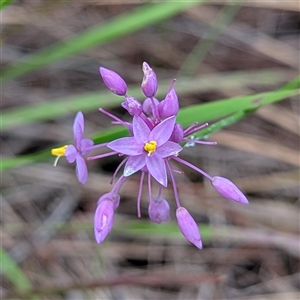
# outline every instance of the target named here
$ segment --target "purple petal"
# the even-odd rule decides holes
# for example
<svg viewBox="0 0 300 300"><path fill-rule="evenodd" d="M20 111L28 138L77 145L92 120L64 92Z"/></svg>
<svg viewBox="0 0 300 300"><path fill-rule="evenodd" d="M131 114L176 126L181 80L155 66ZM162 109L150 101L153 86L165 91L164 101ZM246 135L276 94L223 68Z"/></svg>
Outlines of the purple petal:
<svg viewBox="0 0 300 300"><path fill-rule="evenodd" d="M156 154L163 158L168 157L173 155L177 155L183 148L178 144L174 142L168 141L161 146L156 149Z"/></svg>
<svg viewBox="0 0 300 300"><path fill-rule="evenodd" d="M142 91L146 97L154 97L157 91L158 87L157 78L155 73L151 67L145 62L144 61L142 69L144 74L142 83L141 85Z"/></svg>
<svg viewBox="0 0 300 300"><path fill-rule="evenodd" d="M144 150L143 149L144 144L137 143L135 138L133 137L124 137L111 142L107 144L107 147L113 150L126 155L138 155L142 154Z"/></svg>
<svg viewBox="0 0 300 300"><path fill-rule="evenodd" d="M147 154L146 159L146 164L148 169L150 173L154 178L156 180L162 185L166 187L167 185L167 181L166 166L164 160L160 156L155 153L154 153L149 156Z"/></svg>
<svg viewBox="0 0 300 300"><path fill-rule="evenodd" d="M85 184L86 184L88 176L88 173L86 164L83 158L79 155L78 155L76 159L76 174L78 179L80 183Z"/></svg>
<svg viewBox="0 0 300 300"><path fill-rule="evenodd" d="M149 136L148 141L149 141L153 140L157 142L157 145L158 147L168 141L173 131L175 123L175 116L173 116L171 117L166 119L156 126L151 132Z"/></svg>
<svg viewBox="0 0 300 300"><path fill-rule="evenodd" d="M146 123L139 117L138 116L134 116L133 121L133 130L134 136L137 142L142 143L147 143L149 140L150 142L149 138L150 130Z"/></svg>
<svg viewBox="0 0 300 300"><path fill-rule="evenodd" d="M130 156L125 166L124 171L124 176L127 177L133 174L138 171L144 167L146 163L145 157L146 155L144 154L140 154L142 155L134 156Z"/></svg>
<svg viewBox="0 0 300 300"><path fill-rule="evenodd" d="M81 141L83 137L84 129L84 117L82 113L83 112L78 112L75 118L73 126L73 133L74 137L75 145L78 150L80 149Z"/></svg>
<svg viewBox="0 0 300 300"><path fill-rule="evenodd" d="M168 220L170 215L170 207L168 203L164 198L160 197L159 197L150 202L150 204L148 208L148 213L151 221L159 224Z"/></svg>
<svg viewBox="0 0 300 300"><path fill-rule="evenodd" d="M92 150L88 150L86 151L85 149L90 147L94 145L94 144L93 140L86 138L84 139L82 139L81 144L81 155L84 156L90 153L91 151Z"/></svg>
<svg viewBox="0 0 300 300"><path fill-rule="evenodd" d="M78 152L76 148L72 145L68 145L68 146L65 151L65 155L67 160L69 163L73 163L75 161L78 154Z"/></svg>

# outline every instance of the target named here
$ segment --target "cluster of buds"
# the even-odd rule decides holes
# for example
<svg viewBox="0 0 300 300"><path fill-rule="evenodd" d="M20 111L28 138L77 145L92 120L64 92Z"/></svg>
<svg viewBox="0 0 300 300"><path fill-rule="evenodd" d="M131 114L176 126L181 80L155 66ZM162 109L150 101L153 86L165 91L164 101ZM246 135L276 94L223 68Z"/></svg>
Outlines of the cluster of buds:
<svg viewBox="0 0 300 300"><path fill-rule="evenodd" d="M111 183L114 181L120 169L124 166L123 172L116 181L111 190L99 198L94 219L94 232L97 243L102 243L112 229L114 221L114 213L120 203L120 189L129 177L139 171L141 172L140 183L137 193L137 216L141 217L140 203L145 175L148 185L149 203L148 212L151 222L160 223L167 221L170 215L170 205L162 195L162 189L167 186L169 178L172 184L177 208L176 213L177 222L180 230L187 240L200 249L202 248L201 236L197 225L190 213L181 205L173 172L179 172L171 167L171 162L175 161L189 167L209 179L214 189L224 197L243 204L248 204L247 197L228 179L217 176L211 176L197 167L179 157L184 145L197 144L215 145L215 142L196 140L191 137L194 133L208 126L207 122L202 125L195 123L185 129L180 124L176 123L179 107L178 97L174 88L175 79L171 84L165 98L161 101L155 98L158 87L156 74L145 61L142 68L144 76L141 85L141 89L146 99L142 102L127 94L127 86L124 80L114 71L100 67L100 74L106 86L116 95L124 97L124 101L121 105L132 117L132 122L125 122L116 116L101 108L98 110L113 119L112 123L125 126L129 132L129 136L117 139L107 143L95 145L92 140L83 138L84 130L84 117L80 111L75 118L73 129L75 145L66 145L60 148L52 149L52 154L58 157L63 156L71 163L76 162L76 174L80 183L85 184L88 177L86 162L84 158L93 150L104 147L112 150L104 154L87 157L87 160L94 160L113 155L118 155L124 158L113 174ZM152 196L152 186L154 180L158 185L158 196Z"/></svg>

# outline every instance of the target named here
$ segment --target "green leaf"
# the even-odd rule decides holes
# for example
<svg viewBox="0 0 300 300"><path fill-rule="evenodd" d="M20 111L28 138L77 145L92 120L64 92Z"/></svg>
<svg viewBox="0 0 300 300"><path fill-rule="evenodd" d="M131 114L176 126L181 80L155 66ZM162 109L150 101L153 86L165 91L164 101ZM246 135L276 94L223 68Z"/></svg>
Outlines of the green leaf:
<svg viewBox="0 0 300 300"><path fill-rule="evenodd" d="M15 0L0 0L0 10L1 10L13 2Z"/></svg>
<svg viewBox="0 0 300 300"><path fill-rule="evenodd" d="M0 263L1 261L0 267L1 275L2 275L8 280L9 280L16 290L17 289L18 291L23 290L27 290L32 288L32 284L31 283L23 272L19 267L9 255L1 246L0 248ZM39 298L34 297L30 298L33 299L37 300Z"/></svg>
<svg viewBox="0 0 300 300"><path fill-rule="evenodd" d="M105 108L112 108L119 104L123 101L123 97L119 97L108 91L102 92L95 92L62 98L41 103L8 109L2 111L1 122L2 130L10 129L22 125L42 120L58 118L70 114L74 114L78 111L86 112L94 110L100 107ZM198 93L211 91L216 89L230 89L249 85L264 86L281 82L286 78L287 74L281 71L271 70L260 70L257 72L235 72L215 74L192 78L184 78L177 80L176 87L177 94L181 97L188 93ZM170 85L170 80L161 82L157 96L159 98L164 97ZM129 93L138 98L144 98L140 91L140 87L132 86L128 86Z"/></svg>
<svg viewBox="0 0 300 300"><path fill-rule="evenodd" d="M81 52L97 45L102 45L118 38L165 19L201 2L205 2L208 0L196 0L194 1L175 1L170 4L169 1L159 3L143 5L134 10L112 19L103 24L95 26L66 40L57 43L32 55L28 56L24 61L15 64L4 69L2 73L2 82L10 80L42 67L60 60L67 57Z"/></svg>

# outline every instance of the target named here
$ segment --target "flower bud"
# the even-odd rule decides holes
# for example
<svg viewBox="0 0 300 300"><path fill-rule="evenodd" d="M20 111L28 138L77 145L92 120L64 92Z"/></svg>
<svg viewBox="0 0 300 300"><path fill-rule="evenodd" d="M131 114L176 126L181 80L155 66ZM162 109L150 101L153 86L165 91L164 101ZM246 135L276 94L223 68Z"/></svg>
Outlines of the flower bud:
<svg viewBox="0 0 300 300"><path fill-rule="evenodd" d="M106 201L111 201L113 204L115 210L119 205L120 203L120 195L118 194L114 194L110 192L108 193L106 193L101 196L98 201L98 205L101 203L99 202Z"/></svg>
<svg viewBox="0 0 300 300"><path fill-rule="evenodd" d="M144 61L142 69L144 74L143 79L141 86L142 91L146 97L150 97L148 98L154 97L157 91L158 87L157 78L155 73L151 67L145 62Z"/></svg>
<svg viewBox="0 0 300 300"><path fill-rule="evenodd" d="M244 204L248 204L248 201L244 194L238 189L236 185L235 185L229 180L225 178L217 176L215 176L211 182L213 187L224 197L231 200Z"/></svg>
<svg viewBox="0 0 300 300"><path fill-rule="evenodd" d="M125 101L121 103L121 106L128 111L128 113L132 116L139 116L142 112L142 105L138 100L133 97L129 96L125 96Z"/></svg>
<svg viewBox="0 0 300 300"><path fill-rule="evenodd" d="M202 245L200 233L197 225L195 221L187 210L183 207L179 207L176 211L176 215L179 228L182 233L186 238L189 241L197 247L197 248L202 249Z"/></svg>
<svg viewBox="0 0 300 300"><path fill-rule="evenodd" d="M164 198L160 197L157 198L150 202L150 204L148 208L148 213L151 221L159 224L168 220L170 215L170 207L168 203Z"/></svg>
<svg viewBox="0 0 300 300"><path fill-rule="evenodd" d="M115 72L111 70L101 67L99 68L100 74L105 84L113 93L120 96L124 96L126 94L127 90L127 86L124 80Z"/></svg>
<svg viewBox="0 0 300 300"><path fill-rule="evenodd" d="M114 221L114 209L113 204L111 201L105 200L99 203L96 210L94 218L94 230L95 238L98 244L102 243L106 237L110 232L112 229Z"/></svg>
<svg viewBox="0 0 300 300"><path fill-rule="evenodd" d="M178 113L179 109L179 105L178 98L176 92L174 88L172 88L168 93L163 101L161 101L158 108L159 114L161 119L165 119L171 116L176 116Z"/></svg>
<svg viewBox="0 0 300 300"><path fill-rule="evenodd" d="M183 140L184 134L182 126L180 124L176 123L174 126L174 127L173 131L169 140L175 142L175 143L179 143Z"/></svg>
<svg viewBox="0 0 300 300"><path fill-rule="evenodd" d="M151 98L146 98L144 102L143 103L143 109L144 113L151 116L152 114L153 116L153 103L154 102L154 104L157 108L159 104L159 101L155 98L149 99Z"/></svg>

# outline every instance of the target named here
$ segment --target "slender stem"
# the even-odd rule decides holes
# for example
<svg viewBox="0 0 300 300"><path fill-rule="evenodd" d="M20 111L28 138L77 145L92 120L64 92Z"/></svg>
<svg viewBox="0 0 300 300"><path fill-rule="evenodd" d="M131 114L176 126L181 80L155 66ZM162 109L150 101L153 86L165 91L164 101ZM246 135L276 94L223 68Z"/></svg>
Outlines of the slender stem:
<svg viewBox="0 0 300 300"><path fill-rule="evenodd" d="M189 142L190 142L198 144L213 145L217 145L217 142L213 141L204 141L198 140L188 139L186 138L182 141Z"/></svg>
<svg viewBox="0 0 300 300"><path fill-rule="evenodd" d="M142 175L141 175L139 188L137 200L137 208L138 216L140 219L141 215L141 211L140 206L142 193L143 185L144 178L145 172L142 172Z"/></svg>
<svg viewBox="0 0 300 300"><path fill-rule="evenodd" d="M111 191L112 194L119 194L119 192L121 188L125 182L128 178L128 177L123 176L125 175L121 175L115 184Z"/></svg>
<svg viewBox="0 0 300 300"><path fill-rule="evenodd" d="M179 162L191 168L200 173L204 176L208 178L211 182L213 179L213 177L212 177L208 174L202 170L198 168L190 163L178 157L174 156L172 156L172 160L173 158L174 160Z"/></svg>
<svg viewBox="0 0 300 300"><path fill-rule="evenodd" d="M128 127L129 126L125 123L127 122L122 121L121 119L105 110L106 109L100 108L99 107L99 111L113 119L117 121L117 124L120 124L126 126L124 127Z"/></svg>
<svg viewBox="0 0 300 300"><path fill-rule="evenodd" d="M174 194L175 198L176 204L178 208L181 207L181 206L178 193L176 183L174 176L172 172L172 169L168 160L169 159L165 159L166 163L166 165L168 169L171 179L173 187Z"/></svg>
<svg viewBox="0 0 300 300"><path fill-rule="evenodd" d="M117 174L120 169L125 163L128 159L128 157L124 159L118 166L113 175L111 179L110 184L112 184Z"/></svg>
<svg viewBox="0 0 300 300"><path fill-rule="evenodd" d="M111 152L95 156L89 157L86 159L89 161L102 158L111 156L119 153L117 151L113 151Z"/></svg>
<svg viewBox="0 0 300 300"><path fill-rule="evenodd" d="M99 144L87 147L80 151L92 151L92 150L100 148L105 146L109 143L101 143L103 144Z"/></svg>
<svg viewBox="0 0 300 300"><path fill-rule="evenodd" d="M196 127L194 127L196 126L192 127L193 125L189 128L187 128L184 132L184 136L187 136L192 134L200 130L209 126L209 124L207 123L205 123L201 125ZM195 124L197 123L194 124L196 125L199 123Z"/></svg>
<svg viewBox="0 0 300 300"><path fill-rule="evenodd" d="M152 194L151 181L151 175L149 171L148 174L148 189L149 199L150 203L153 202Z"/></svg>

